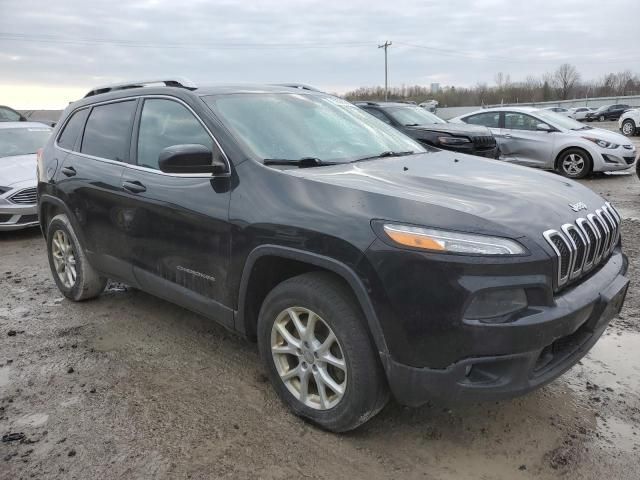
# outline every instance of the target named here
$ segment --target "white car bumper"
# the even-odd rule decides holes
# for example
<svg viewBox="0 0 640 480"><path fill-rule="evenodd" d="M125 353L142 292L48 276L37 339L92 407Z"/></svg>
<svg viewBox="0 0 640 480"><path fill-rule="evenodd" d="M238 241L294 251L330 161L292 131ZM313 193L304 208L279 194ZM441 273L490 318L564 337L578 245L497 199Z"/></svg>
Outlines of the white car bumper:
<svg viewBox="0 0 640 480"><path fill-rule="evenodd" d="M633 167L637 159L637 149L632 144L630 149L620 145L617 149L607 149L597 148L597 154L592 156L594 160L593 171L614 171L627 169Z"/></svg>

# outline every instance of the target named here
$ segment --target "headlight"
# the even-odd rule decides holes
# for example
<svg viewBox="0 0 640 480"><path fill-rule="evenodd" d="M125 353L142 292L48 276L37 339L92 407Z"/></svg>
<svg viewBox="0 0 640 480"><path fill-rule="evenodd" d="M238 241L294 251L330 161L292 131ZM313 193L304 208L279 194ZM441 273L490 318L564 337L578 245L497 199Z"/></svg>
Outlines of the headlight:
<svg viewBox="0 0 640 480"><path fill-rule="evenodd" d="M462 137L440 136L442 137L438 137L439 144L440 143L444 145L460 145L470 143L472 142L469 139Z"/></svg>
<svg viewBox="0 0 640 480"><path fill-rule="evenodd" d="M525 248L517 242L506 238L464 233L439 230L405 225L385 224L383 228L386 235L396 243L405 246L437 252L450 253L458 253L484 255L521 255L527 252Z"/></svg>
<svg viewBox="0 0 640 480"><path fill-rule="evenodd" d="M592 142L595 143L602 148L609 149L614 149L619 147L619 145L603 140L591 137L583 137L583 138Z"/></svg>
<svg viewBox="0 0 640 480"><path fill-rule="evenodd" d="M516 289L492 290L485 290L476 294L466 310L464 317L468 319L476 320L497 318L496 319L518 312L528 307L528 303L526 293L522 288Z"/></svg>

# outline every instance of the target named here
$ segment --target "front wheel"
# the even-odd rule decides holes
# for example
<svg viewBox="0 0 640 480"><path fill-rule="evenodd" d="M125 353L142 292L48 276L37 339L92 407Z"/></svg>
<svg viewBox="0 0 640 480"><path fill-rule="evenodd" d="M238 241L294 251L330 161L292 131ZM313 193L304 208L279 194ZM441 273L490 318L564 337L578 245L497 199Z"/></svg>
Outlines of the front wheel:
<svg viewBox="0 0 640 480"><path fill-rule="evenodd" d="M266 366L270 380L280 398L296 414L330 431L340 432L354 429L378 413L385 405L389 396L382 368L365 326L365 320L347 285L330 274L322 272L312 272L289 279L276 286L267 296L261 308L258 323L258 343L261 357Z"/></svg>
<svg viewBox="0 0 640 480"><path fill-rule="evenodd" d="M561 174L569 178L578 179L586 177L592 171L592 162L590 157L584 150L577 148L572 148L563 152L558 162L558 169Z"/></svg>
<svg viewBox="0 0 640 480"><path fill-rule="evenodd" d="M626 136L633 136L636 132L636 126L633 120L629 119L628 119L623 122L621 129L622 133Z"/></svg>
<svg viewBox="0 0 640 480"><path fill-rule="evenodd" d="M107 279L99 275L88 262L80 243L67 216L63 214L59 214L50 221L47 230L47 250L50 266L55 283L64 296L74 301L80 301L96 297L103 291L107 283Z"/></svg>

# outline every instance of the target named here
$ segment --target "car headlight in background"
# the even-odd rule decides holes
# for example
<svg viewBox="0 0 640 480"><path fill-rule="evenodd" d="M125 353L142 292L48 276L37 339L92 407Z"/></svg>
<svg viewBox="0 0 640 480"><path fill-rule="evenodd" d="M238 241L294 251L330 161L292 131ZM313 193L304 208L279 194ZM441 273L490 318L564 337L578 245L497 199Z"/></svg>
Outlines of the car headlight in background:
<svg viewBox="0 0 640 480"><path fill-rule="evenodd" d="M484 255L521 255L527 253L526 249L517 242L506 238L456 232L446 231L405 225L391 224L384 224L383 229L388 238L400 245L436 252Z"/></svg>
<svg viewBox="0 0 640 480"><path fill-rule="evenodd" d="M602 148L609 149L614 149L619 147L619 145L604 140L591 137L585 137L581 137L594 143L595 143Z"/></svg>
<svg viewBox="0 0 640 480"><path fill-rule="evenodd" d="M462 137L440 136L442 137L438 137L438 140L440 144L447 145L461 145L471 143L469 139Z"/></svg>
<svg viewBox="0 0 640 480"><path fill-rule="evenodd" d="M520 311L526 309L528 305L527 296L525 290L521 288L509 289L483 290L476 294L466 310L464 316L467 319L475 320L502 319L506 316Z"/></svg>

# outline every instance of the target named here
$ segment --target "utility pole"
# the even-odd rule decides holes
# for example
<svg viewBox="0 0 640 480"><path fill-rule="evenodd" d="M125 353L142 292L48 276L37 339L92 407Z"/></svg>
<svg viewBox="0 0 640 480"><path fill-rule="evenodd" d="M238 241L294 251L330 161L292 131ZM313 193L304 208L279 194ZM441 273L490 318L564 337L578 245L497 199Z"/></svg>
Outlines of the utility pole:
<svg viewBox="0 0 640 480"><path fill-rule="evenodd" d="M378 48L384 48L385 62L385 101L389 100L388 99L388 66L387 55L388 47L392 45L392 42L387 41L382 45L378 45Z"/></svg>

